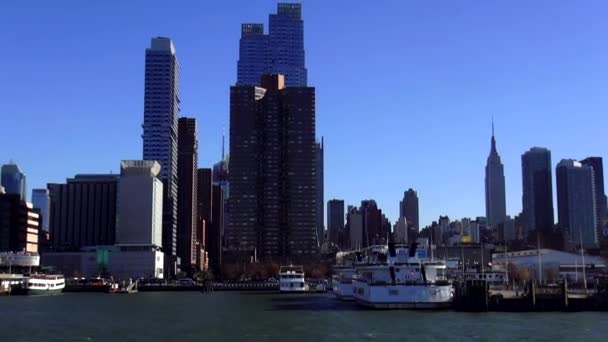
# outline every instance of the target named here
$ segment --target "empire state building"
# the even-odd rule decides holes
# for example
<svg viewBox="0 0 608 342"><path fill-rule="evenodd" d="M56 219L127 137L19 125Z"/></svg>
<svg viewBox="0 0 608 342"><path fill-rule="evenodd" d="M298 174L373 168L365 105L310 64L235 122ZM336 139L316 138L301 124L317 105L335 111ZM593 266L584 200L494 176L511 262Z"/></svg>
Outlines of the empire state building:
<svg viewBox="0 0 608 342"><path fill-rule="evenodd" d="M506 216L505 191L505 181L503 164L496 148L496 142L494 134L494 126L492 123L491 151L487 159L485 171L485 189L486 211L486 215L488 222L493 228L497 228L499 224L504 223Z"/></svg>

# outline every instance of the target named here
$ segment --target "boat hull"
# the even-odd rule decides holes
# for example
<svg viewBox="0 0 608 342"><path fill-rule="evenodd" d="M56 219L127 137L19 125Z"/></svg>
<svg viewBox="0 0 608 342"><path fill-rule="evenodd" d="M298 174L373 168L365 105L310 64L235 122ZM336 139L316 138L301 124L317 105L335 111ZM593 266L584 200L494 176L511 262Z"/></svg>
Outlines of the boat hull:
<svg viewBox="0 0 608 342"><path fill-rule="evenodd" d="M39 289L30 289L20 288L16 288L11 291L11 294L16 295L32 295L36 296L45 295L58 295L62 293L62 289L45 290Z"/></svg>
<svg viewBox="0 0 608 342"><path fill-rule="evenodd" d="M333 291L335 296L339 299L345 301L352 301L355 299L353 295L354 287L352 283L337 283L334 287Z"/></svg>
<svg viewBox="0 0 608 342"><path fill-rule="evenodd" d="M443 309L450 308L453 298L453 289L452 285L417 284L377 285L370 285L365 282L354 282L355 289L354 296L357 303L365 307L380 309Z"/></svg>

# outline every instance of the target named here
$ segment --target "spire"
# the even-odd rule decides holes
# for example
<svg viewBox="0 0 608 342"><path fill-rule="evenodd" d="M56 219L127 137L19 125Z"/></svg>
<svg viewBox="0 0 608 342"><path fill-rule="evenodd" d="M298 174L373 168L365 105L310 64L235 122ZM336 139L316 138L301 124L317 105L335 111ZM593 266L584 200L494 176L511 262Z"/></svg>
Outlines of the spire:
<svg viewBox="0 0 608 342"><path fill-rule="evenodd" d="M497 154L496 145L495 135L494 128L494 120L492 115L492 129L491 146L491 154Z"/></svg>

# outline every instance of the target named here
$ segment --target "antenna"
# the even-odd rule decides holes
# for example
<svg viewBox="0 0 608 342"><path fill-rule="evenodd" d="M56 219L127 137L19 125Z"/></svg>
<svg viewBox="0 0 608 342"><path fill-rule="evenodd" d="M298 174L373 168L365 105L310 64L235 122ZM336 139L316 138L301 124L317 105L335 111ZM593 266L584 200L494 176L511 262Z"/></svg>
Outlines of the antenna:
<svg viewBox="0 0 608 342"><path fill-rule="evenodd" d="M494 118L492 113L492 119L491 123L492 127L492 135L494 138L495 133L494 135Z"/></svg>

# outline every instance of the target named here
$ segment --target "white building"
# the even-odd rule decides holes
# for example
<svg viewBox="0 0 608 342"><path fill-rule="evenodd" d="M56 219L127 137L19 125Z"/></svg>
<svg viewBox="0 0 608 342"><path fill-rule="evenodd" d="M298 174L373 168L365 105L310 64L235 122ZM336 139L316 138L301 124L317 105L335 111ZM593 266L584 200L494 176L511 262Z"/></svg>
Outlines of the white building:
<svg viewBox="0 0 608 342"><path fill-rule="evenodd" d="M393 227L393 235L396 243L400 244L404 244L408 242L407 231L408 233L408 228L407 221L405 217L400 217L397 221Z"/></svg>
<svg viewBox="0 0 608 342"><path fill-rule="evenodd" d="M163 184L157 177L160 171L160 165L157 161L130 160L121 162L121 176L119 181L118 200L118 219L116 239L116 245L144 245L162 247L162 224L163 202Z"/></svg>

